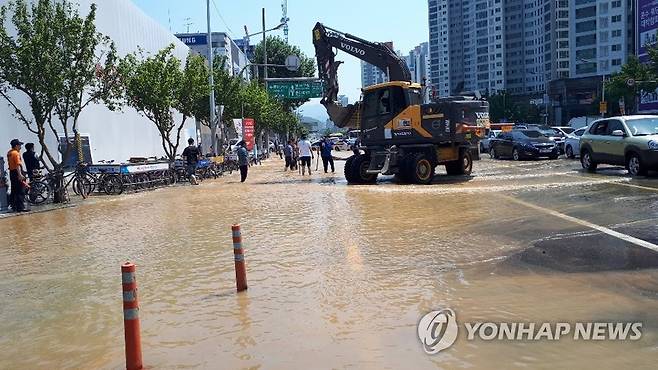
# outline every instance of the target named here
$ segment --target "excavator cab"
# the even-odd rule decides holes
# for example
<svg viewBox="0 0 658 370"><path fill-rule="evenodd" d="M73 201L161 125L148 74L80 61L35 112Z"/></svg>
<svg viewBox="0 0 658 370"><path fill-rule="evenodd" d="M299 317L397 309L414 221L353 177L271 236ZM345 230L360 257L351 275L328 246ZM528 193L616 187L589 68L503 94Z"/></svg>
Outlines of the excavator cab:
<svg viewBox="0 0 658 370"><path fill-rule="evenodd" d="M391 139L404 140L416 135L415 129L421 126L420 107L423 102L421 85L409 82L395 81L372 86L363 89L360 127L362 131L362 143L373 145L388 144Z"/></svg>
<svg viewBox="0 0 658 370"><path fill-rule="evenodd" d="M409 83L391 82L393 83L385 83L365 88L363 92L360 127L362 131L362 142L366 143L373 142L378 142L386 139L388 131L386 126L411 106L420 104L420 87Z"/></svg>

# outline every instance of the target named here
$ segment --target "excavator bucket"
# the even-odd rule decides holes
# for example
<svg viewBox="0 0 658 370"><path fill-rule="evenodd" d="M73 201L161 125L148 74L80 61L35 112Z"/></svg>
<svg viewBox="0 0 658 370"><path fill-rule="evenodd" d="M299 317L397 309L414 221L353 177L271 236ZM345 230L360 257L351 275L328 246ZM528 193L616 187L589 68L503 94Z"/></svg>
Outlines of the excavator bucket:
<svg viewBox="0 0 658 370"><path fill-rule="evenodd" d="M359 117L359 103L354 104L350 104L346 107L341 106L334 102L325 102L324 105L332 122L339 128L357 128L360 126Z"/></svg>

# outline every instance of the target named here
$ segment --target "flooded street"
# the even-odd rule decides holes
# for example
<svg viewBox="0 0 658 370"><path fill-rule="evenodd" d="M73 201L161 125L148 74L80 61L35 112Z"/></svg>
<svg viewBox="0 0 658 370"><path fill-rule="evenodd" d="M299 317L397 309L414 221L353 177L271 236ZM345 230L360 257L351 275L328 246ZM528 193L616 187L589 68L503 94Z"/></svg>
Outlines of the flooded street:
<svg viewBox="0 0 658 370"><path fill-rule="evenodd" d="M129 259L137 264L144 364L149 368L302 369L319 368L414 369L493 368L654 368L658 353L658 259L651 246L658 243L658 179L630 180L622 168L604 168L596 174L581 173L578 161L476 161L473 178L437 176L434 186L400 185L385 177L375 186L347 186L339 161L336 175L315 173L310 178L282 172L283 162L275 158L251 169L246 185L235 174L197 187L176 187L118 197L96 197L77 207L0 220L0 351L0 369L38 369L125 368L120 265ZM432 356L425 354L417 334L417 323L427 312L447 307L454 309L460 322L642 322L642 338L637 341L501 341L467 340L465 330L451 348ZM236 295L230 225L241 223L250 290Z"/></svg>

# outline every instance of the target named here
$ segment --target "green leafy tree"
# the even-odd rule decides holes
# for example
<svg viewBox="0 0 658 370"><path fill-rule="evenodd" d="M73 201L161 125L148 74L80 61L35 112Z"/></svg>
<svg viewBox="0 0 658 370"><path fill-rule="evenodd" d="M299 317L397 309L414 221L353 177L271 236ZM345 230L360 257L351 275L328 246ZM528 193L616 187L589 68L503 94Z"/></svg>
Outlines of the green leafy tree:
<svg viewBox="0 0 658 370"><path fill-rule="evenodd" d="M181 134L184 126L188 119L202 116L206 113L199 110L199 101L208 97L210 89L209 84L209 73L203 58L197 55L188 56L185 66L181 69L181 61L173 55L174 46L170 45L153 56L140 60L134 55L129 55L122 63L121 70L126 90L126 103L154 123L160 134L164 152L172 162L175 158L180 144ZM175 122L175 112L182 114L180 121Z"/></svg>
<svg viewBox="0 0 658 370"><path fill-rule="evenodd" d="M51 135L57 138L62 134L68 139L71 132L76 132L80 115L89 105L103 102L111 109L116 109L121 87L116 70L117 56L112 42L97 31L95 25L96 5L92 4L89 14L83 19L77 9L68 1L38 0L30 5L24 0L17 0L0 7L0 95L11 107L14 115L31 132L37 136L48 168L58 169L63 166L47 143L47 136ZM29 113L20 108L17 98L27 97L31 109ZM72 147L70 141L62 153L62 158L66 158Z"/></svg>
<svg viewBox="0 0 658 370"><path fill-rule="evenodd" d="M539 124L543 123L541 119L541 114L540 109L538 106L524 102L519 102L515 104L513 112L512 118L514 122L522 122L532 124Z"/></svg>
<svg viewBox="0 0 658 370"><path fill-rule="evenodd" d="M636 106L638 93L642 90L647 91L654 91L658 86L656 82L658 79L658 70L656 67L658 64L658 50L652 47L649 51L652 64L647 64L641 63L637 57L633 55L629 56L627 63L623 65L620 71L612 75L609 82L605 83L606 95L606 99L609 105L609 112L620 113L619 100L623 98L625 103L626 113L634 113ZM637 82L633 86L627 83L631 79Z"/></svg>
<svg viewBox="0 0 658 370"><path fill-rule="evenodd" d="M487 98L490 106L490 117L492 122L521 122L525 123L538 124L542 123L541 110L540 108L527 102L522 102L516 101L510 94L505 91L501 91Z"/></svg>
<svg viewBox="0 0 658 370"><path fill-rule="evenodd" d="M267 36L267 64L285 65L286 59L289 55L297 55L300 59L300 68L296 71L290 71L286 68L278 67L268 67L268 78L275 78L314 77L316 72L315 60L305 55L299 47L288 44L281 38L277 36ZM262 40L256 47L254 53L254 64L263 64L264 58L264 50ZM295 100L287 100L284 104L287 108L292 109L296 108L308 101L308 99L299 99ZM258 67L259 82L264 83L264 67Z"/></svg>
<svg viewBox="0 0 658 370"><path fill-rule="evenodd" d="M501 91L487 98L489 104L490 114L490 118L492 122L499 122L511 120L514 114L513 113L514 108L513 104L512 99L506 91Z"/></svg>
<svg viewBox="0 0 658 370"><path fill-rule="evenodd" d="M261 134L267 128L269 128L270 120L272 116L272 109L275 109L272 103L272 99L262 85L255 81L252 82L243 86L240 96L244 109L244 116L255 119L256 124L255 131L257 136Z"/></svg>

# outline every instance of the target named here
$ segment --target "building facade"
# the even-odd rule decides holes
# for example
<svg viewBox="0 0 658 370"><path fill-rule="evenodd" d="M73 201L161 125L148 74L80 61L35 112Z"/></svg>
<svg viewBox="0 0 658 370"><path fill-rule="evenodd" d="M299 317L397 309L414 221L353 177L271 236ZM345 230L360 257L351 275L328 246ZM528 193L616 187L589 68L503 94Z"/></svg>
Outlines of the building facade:
<svg viewBox="0 0 658 370"><path fill-rule="evenodd" d="M377 67L368 63L361 61L361 76L362 88L390 81L387 75L384 71ZM393 50L393 42L384 42L391 50Z"/></svg>
<svg viewBox="0 0 658 370"><path fill-rule="evenodd" d="M249 61L253 61L255 57L255 45L250 44L248 40L244 38L242 39L237 39L233 40L238 47L244 52L246 56Z"/></svg>
<svg viewBox="0 0 658 370"><path fill-rule="evenodd" d="M548 91L551 100L553 121L564 124L574 117L598 114L596 103L603 98L603 81L612 74L620 71L630 55L635 53L634 21L636 0L581 0L569 2L568 15L568 54L558 50L558 55L563 59L558 62L558 67L564 67L557 71L557 76L549 82ZM558 36L562 36L561 40L565 39L565 21L556 25L561 27ZM578 84L570 83L577 80ZM568 63L562 61L568 58Z"/></svg>
<svg viewBox="0 0 658 370"><path fill-rule="evenodd" d="M542 105L547 112L554 106L561 110L567 101L558 93L550 89L552 83L566 79L577 79L582 82L584 78L600 79L619 71L629 56L634 53L634 0L428 0L430 65L430 80L437 94L443 96L476 90L485 95L505 91L521 100ZM590 98L567 99L590 104L599 96L595 88L590 93ZM557 121L564 121L563 116L557 115ZM560 82L561 87L572 85Z"/></svg>
<svg viewBox="0 0 658 370"><path fill-rule="evenodd" d="M504 16L502 0L473 0L469 1L453 0L429 0L430 56L430 77L436 93L440 96L446 96L468 91L477 91L490 94L504 90L506 86L506 77L504 45Z"/></svg>
<svg viewBox="0 0 658 370"><path fill-rule="evenodd" d="M425 42L417 46L412 50L409 53L405 58L406 61L412 76L412 82L419 83L429 83L430 77L429 75L430 67L429 43Z"/></svg>
<svg viewBox="0 0 658 370"><path fill-rule="evenodd" d="M506 83L505 90L509 93L515 95L529 95L541 93L545 90L545 76L544 53L546 37L544 15L544 0L510 0L505 2L504 10L505 46L505 65Z"/></svg>
<svg viewBox="0 0 658 370"><path fill-rule="evenodd" d="M233 75L237 75L241 73L247 80L249 72L247 67L250 62L245 53L225 32L212 32L212 39L213 55L226 58L226 69ZM207 61L209 57L208 42L208 36L204 33L184 33L175 35L177 37L195 53L204 56Z"/></svg>
<svg viewBox="0 0 658 370"><path fill-rule="evenodd" d="M633 30L632 7L634 0L600 0L596 1L575 1L570 10L569 32L570 54L570 78L575 78L608 75L619 71L633 50L633 38L629 36L629 30Z"/></svg>
<svg viewBox="0 0 658 370"><path fill-rule="evenodd" d="M108 160L124 161L131 157L160 157L164 155L160 135L154 124L131 108L125 106L122 112L112 112L102 104L88 106L82 113L79 120L79 131L84 143L89 142L89 154L93 161ZM174 55L184 61L189 53L189 48L158 23L146 15L129 0L100 1L88 0L78 0L80 14L86 17L93 2L97 4L96 24L97 30L113 40L121 57L138 51L139 47L147 54L154 54L171 44L174 45ZM13 117L13 112L4 101L0 101L0 116L4 120L0 126L0 142L6 147L11 139L17 138L24 142L35 142L36 151L40 152L37 137L26 129L22 123ZM190 137L197 138L195 123L191 121L183 128L181 142L185 142ZM31 112L28 99L22 94L11 92L21 110L25 113ZM45 140L53 155L57 156L57 146L61 139L48 132ZM0 0L0 5L5 5L8 0ZM175 119L179 121L182 116L176 115ZM7 30L11 33L16 31Z"/></svg>
<svg viewBox="0 0 658 370"><path fill-rule="evenodd" d="M451 43L454 45L462 45L461 39L460 35L452 34L457 30L461 30L461 28L454 25L451 27L448 11L449 5L451 10L457 2L448 0L429 0L429 25L430 81L434 94L438 96L445 96L450 95L452 80L459 80L459 76L451 74L450 65L451 50L462 50L464 49L451 48Z"/></svg>

